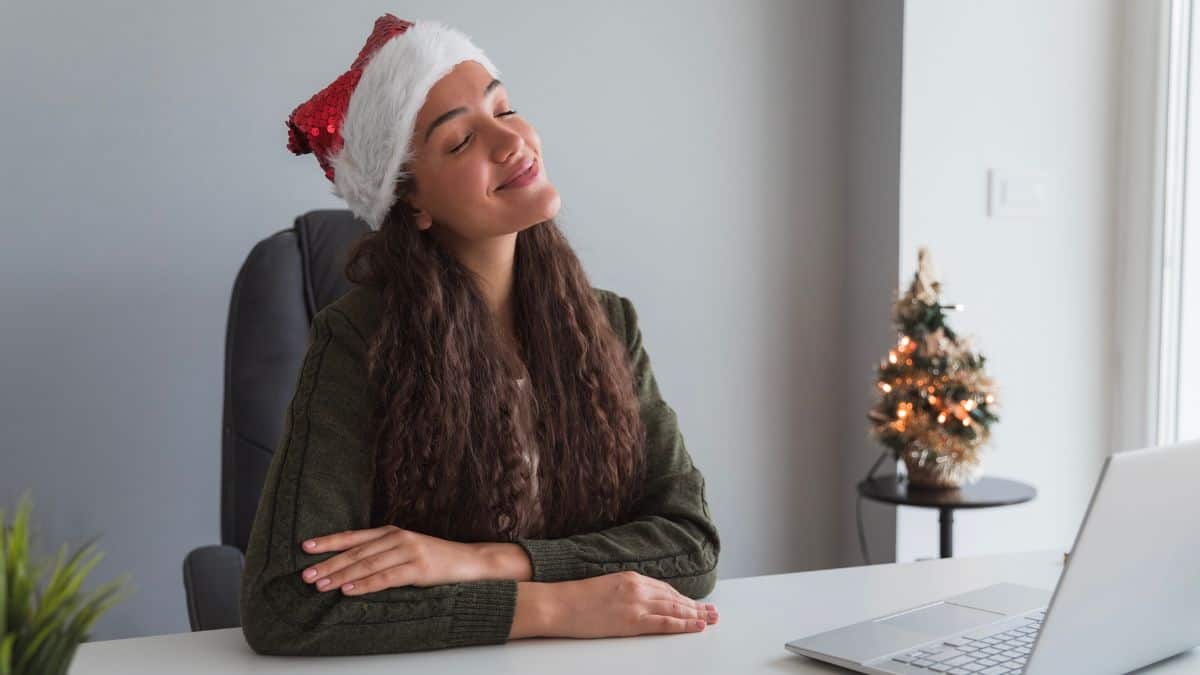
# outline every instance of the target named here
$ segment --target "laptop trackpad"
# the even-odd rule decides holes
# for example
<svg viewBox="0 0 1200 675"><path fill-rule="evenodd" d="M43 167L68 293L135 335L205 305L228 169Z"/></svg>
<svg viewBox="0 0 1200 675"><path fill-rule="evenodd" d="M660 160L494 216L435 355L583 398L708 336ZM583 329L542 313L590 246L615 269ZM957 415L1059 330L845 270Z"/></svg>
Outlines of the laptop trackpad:
<svg viewBox="0 0 1200 675"><path fill-rule="evenodd" d="M928 635L931 639L960 632L1004 618L1006 615L942 602L875 621L876 622L903 629Z"/></svg>

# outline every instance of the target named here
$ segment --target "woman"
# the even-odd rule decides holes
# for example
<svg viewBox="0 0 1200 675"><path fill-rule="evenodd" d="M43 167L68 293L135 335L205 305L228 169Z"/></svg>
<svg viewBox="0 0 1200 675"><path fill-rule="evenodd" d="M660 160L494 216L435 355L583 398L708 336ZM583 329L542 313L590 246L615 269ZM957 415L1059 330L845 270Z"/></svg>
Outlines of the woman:
<svg viewBox="0 0 1200 675"><path fill-rule="evenodd" d="M345 270L355 288L314 316L308 349L261 498L246 553L241 602L243 632L252 649L265 654L367 654L498 643L530 636L596 637L698 631L717 620L715 606L699 602L715 585L720 541L706 501L703 476L691 461L673 411L661 398L629 299L592 286L553 220L561 202L544 169L539 135L511 106L494 64L464 35L434 22L407 22L389 14L381 17L350 70L291 114L288 147L297 154L312 152L352 211L373 228L352 250Z"/></svg>

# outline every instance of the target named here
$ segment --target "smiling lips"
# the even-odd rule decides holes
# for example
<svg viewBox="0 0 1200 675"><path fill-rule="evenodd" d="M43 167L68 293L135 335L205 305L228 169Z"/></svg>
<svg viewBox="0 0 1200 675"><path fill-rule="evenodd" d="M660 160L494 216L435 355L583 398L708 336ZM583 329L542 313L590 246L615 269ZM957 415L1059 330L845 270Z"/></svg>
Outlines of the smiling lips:
<svg viewBox="0 0 1200 675"><path fill-rule="evenodd" d="M497 190L505 189L513 187L520 187L526 185L532 181L538 174L537 162L535 158L530 158L525 166L499 186Z"/></svg>

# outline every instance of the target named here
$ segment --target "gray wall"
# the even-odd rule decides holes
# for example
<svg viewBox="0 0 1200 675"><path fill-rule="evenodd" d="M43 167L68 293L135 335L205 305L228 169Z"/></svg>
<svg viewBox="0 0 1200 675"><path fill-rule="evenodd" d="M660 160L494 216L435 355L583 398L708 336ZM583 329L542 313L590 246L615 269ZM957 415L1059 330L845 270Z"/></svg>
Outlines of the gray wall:
<svg viewBox="0 0 1200 675"><path fill-rule="evenodd" d="M188 549L218 541L219 436L225 319L232 281L250 246L310 208L341 208L312 157L287 153L283 122L289 111L341 73L353 59L377 15L390 11L407 18L441 19L471 34L503 71L515 107L535 123L544 140L547 171L564 197L560 220L598 286L613 288L636 301L666 399L677 409L688 446L708 477L710 500L724 539L722 578L838 565L846 502L842 490L841 342L852 329L843 310L845 215L846 6L839 2L471 3L462 2L356 3L71 3L13 0L0 16L0 108L5 236L0 252L0 454L0 505L11 506L26 488L34 493L38 543L43 552L99 534L105 555L88 586L130 570L138 593L99 621L96 639L187 631L180 566Z"/></svg>
<svg viewBox="0 0 1200 675"><path fill-rule="evenodd" d="M974 555L1025 549L1070 548L1106 454L1119 448L1112 440L1108 418L1121 343L1111 338L1118 321L1113 312L1115 241L1116 196L1123 187L1117 178L1121 14L1126 3L1115 0L980 0L967 4L951 0L908 0L905 5L901 195L901 272L906 281L915 272L918 246L928 245L942 279L944 302L966 304L966 311L949 315L949 324L988 358L987 371L997 381L1000 419L983 454L985 473L1023 480L1039 488L1038 498L1024 505L956 514L955 554ZM988 174L990 168L1046 170L1050 177L1047 206L1041 216L997 217L988 215ZM901 508L898 516L897 557L902 561L937 554L937 518L930 510Z"/></svg>
<svg viewBox="0 0 1200 675"><path fill-rule="evenodd" d="M850 76L845 92L847 125L844 142L846 160L843 289L841 425L844 452L839 487L840 529L839 550L843 563L863 564L856 521L856 483L864 477L882 452L882 446L868 438L866 412L876 401L875 374L880 358L894 342L894 328L889 317L899 270L899 222L900 156L904 3L887 0L856 0L849 4L849 38L845 47ZM894 560L896 508L864 500L861 505L861 519L870 563ZM891 464L880 464L880 475L889 472Z"/></svg>

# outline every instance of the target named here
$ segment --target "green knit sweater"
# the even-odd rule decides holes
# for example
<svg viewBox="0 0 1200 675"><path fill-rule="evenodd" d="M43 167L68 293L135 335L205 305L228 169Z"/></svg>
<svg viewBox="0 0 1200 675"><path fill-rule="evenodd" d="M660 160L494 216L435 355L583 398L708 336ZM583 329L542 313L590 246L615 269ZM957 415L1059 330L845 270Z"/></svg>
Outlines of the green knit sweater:
<svg viewBox="0 0 1200 675"><path fill-rule="evenodd" d="M514 617L519 582L511 579L468 581L426 587L404 586L352 597L337 591L320 592L301 578L301 571L338 553L308 554L299 547L306 538L371 527L373 458L367 442L366 338L377 328L382 304L377 290L357 287L315 315L294 395L285 415L284 432L270 465L248 543L242 580L241 617L244 636L256 653L279 655L343 655L389 653L507 642ZM666 581L683 594L698 599L708 595L715 586L720 542L706 499L704 478L686 450L675 412L662 400L630 300L611 291L593 288L615 332L627 346L647 433L647 483L635 517L617 526L558 539L517 539L530 558L535 582L559 582L630 570Z"/></svg>

